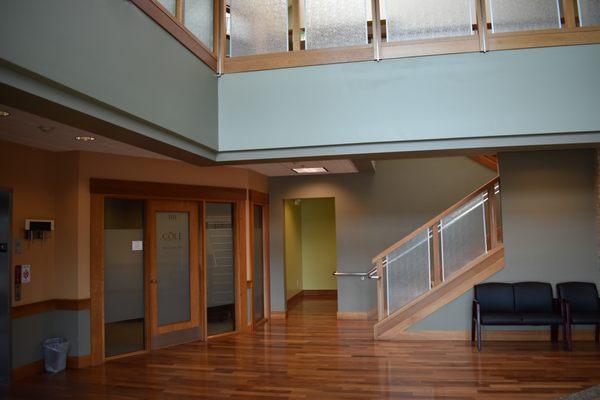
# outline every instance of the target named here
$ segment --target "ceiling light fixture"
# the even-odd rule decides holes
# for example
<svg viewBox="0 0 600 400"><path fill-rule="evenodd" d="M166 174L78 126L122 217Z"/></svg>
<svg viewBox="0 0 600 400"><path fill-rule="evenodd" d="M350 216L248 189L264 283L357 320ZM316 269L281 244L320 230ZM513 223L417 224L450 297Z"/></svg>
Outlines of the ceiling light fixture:
<svg viewBox="0 0 600 400"><path fill-rule="evenodd" d="M0 111L0 117L7 117L11 115L10 112L5 111L1 110Z"/></svg>
<svg viewBox="0 0 600 400"><path fill-rule="evenodd" d="M95 137L91 136L76 136L75 138L76 140L85 142L94 141L95 139Z"/></svg>
<svg viewBox="0 0 600 400"><path fill-rule="evenodd" d="M317 174L330 172L325 168L323 167L301 167L299 168L292 168L293 171L298 174Z"/></svg>

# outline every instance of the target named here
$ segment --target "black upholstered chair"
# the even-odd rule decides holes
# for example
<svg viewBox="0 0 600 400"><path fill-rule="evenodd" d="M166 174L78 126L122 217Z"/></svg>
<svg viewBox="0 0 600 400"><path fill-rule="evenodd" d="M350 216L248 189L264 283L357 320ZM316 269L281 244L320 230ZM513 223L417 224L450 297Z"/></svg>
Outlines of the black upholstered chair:
<svg viewBox="0 0 600 400"><path fill-rule="evenodd" d="M562 302L564 311L563 311L571 325L595 325L595 341L600 343L600 299L598 293L597 287L594 283L584 282L566 282L557 284L557 291L559 298ZM570 336L570 329L568 333Z"/></svg>
<svg viewBox="0 0 600 400"><path fill-rule="evenodd" d="M472 341L477 340L477 349L481 350L482 337L480 328L487 325L496 326L551 326L551 337L553 342L558 341L558 327L562 325L565 330L565 346L568 350L571 344L567 341L568 325L563 317L559 302L553 298L552 286L548 283L534 282L524 282L515 284L503 283L488 283L476 285L473 304L472 317Z"/></svg>

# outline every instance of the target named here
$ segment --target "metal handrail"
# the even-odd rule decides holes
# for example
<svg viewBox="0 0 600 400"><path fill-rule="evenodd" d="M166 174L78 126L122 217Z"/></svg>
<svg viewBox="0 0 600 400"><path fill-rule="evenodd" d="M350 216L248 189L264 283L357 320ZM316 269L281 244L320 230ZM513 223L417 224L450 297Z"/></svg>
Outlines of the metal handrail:
<svg viewBox="0 0 600 400"><path fill-rule="evenodd" d="M333 272L333 276L339 277L340 276L349 276L360 277L362 281L368 278L369 279L381 279L379 278L381 277L376 275L377 271L377 267L373 267L372 269L367 272L341 272L337 271Z"/></svg>

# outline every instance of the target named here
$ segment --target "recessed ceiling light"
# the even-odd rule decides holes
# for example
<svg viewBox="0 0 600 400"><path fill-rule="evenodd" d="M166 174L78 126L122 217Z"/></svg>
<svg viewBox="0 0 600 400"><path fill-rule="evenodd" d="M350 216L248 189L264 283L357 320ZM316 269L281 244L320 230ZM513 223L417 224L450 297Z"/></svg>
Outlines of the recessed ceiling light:
<svg viewBox="0 0 600 400"><path fill-rule="evenodd" d="M76 140L85 142L94 141L95 139L95 137L91 136L76 136L75 138Z"/></svg>
<svg viewBox="0 0 600 400"><path fill-rule="evenodd" d="M0 111L0 117L7 117L11 115L10 112L5 111L1 110Z"/></svg>
<svg viewBox="0 0 600 400"><path fill-rule="evenodd" d="M292 169L295 173L302 174L317 174L330 172L325 168L323 167L302 167L300 168L292 168Z"/></svg>

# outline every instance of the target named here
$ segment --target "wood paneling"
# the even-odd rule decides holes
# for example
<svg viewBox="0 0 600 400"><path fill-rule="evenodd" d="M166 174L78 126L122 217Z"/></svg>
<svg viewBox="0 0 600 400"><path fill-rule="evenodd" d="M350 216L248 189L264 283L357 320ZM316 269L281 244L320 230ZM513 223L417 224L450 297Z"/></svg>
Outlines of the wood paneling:
<svg viewBox="0 0 600 400"><path fill-rule="evenodd" d="M92 365L97 365L103 362L104 358L104 196L101 194L91 194L90 223L90 277L91 311L90 331L91 339L91 361Z"/></svg>
<svg viewBox="0 0 600 400"><path fill-rule="evenodd" d="M91 299L52 299L48 300L14 307L11 310L11 316L13 319L41 313L48 312L55 310L83 310L91 308Z"/></svg>
<svg viewBox="0 0 600 400"><path fill-rule="evenodd" d="M224 399L259 398L282 399L469 399L473 400L554 399L596 385L600 382L600 347L592 342L575 343L573 352L564 352L558 344L531 342L489 343L481 354L467 341L375 342L372 337L373 321L341 321L336 319L337 304L334 300L307 298L289 310L289 318L265 324L252 333L224 336L204 342L189 343L150 353L112 361L101 367L67 371L59 376L39 375L13 385L9 398L54 400L63 399L181 399L204 398Z"/></svg>
<svg viewBox="0 0 600 400"><path fill-rule="evenodd" d="M150 199L150 198L159 199L203 200L210 201L246 200L246 189L175 184L150 182L128 181L92 178L90 181L90 193L95 194L126 196L133 198Z"/></svg>
<svg viewBox="0 0 600 400"><path fill-rule="evenodd" d="M198 58L216 72L217 70L217 59L213 53L181 23L177 16L172 15L155 0L131 0L131 2L139 8ZM178 0L177 14L183 14L182 2Z"/></svg>
<svg viewBox="0 0 600 400"><path fill-rule="evenodd" d="M342 312L338 311L336 315L338 320L377 320L377 308L368 311L358 312Z"/></svg>
<svg viewBox="0 0 600 400"><path fill-rule="evenodd" d="M254 190L249 190L249 199L251 203L254 203L260 205L268 205L269 203L269 193L265 193Z"/></svg>

